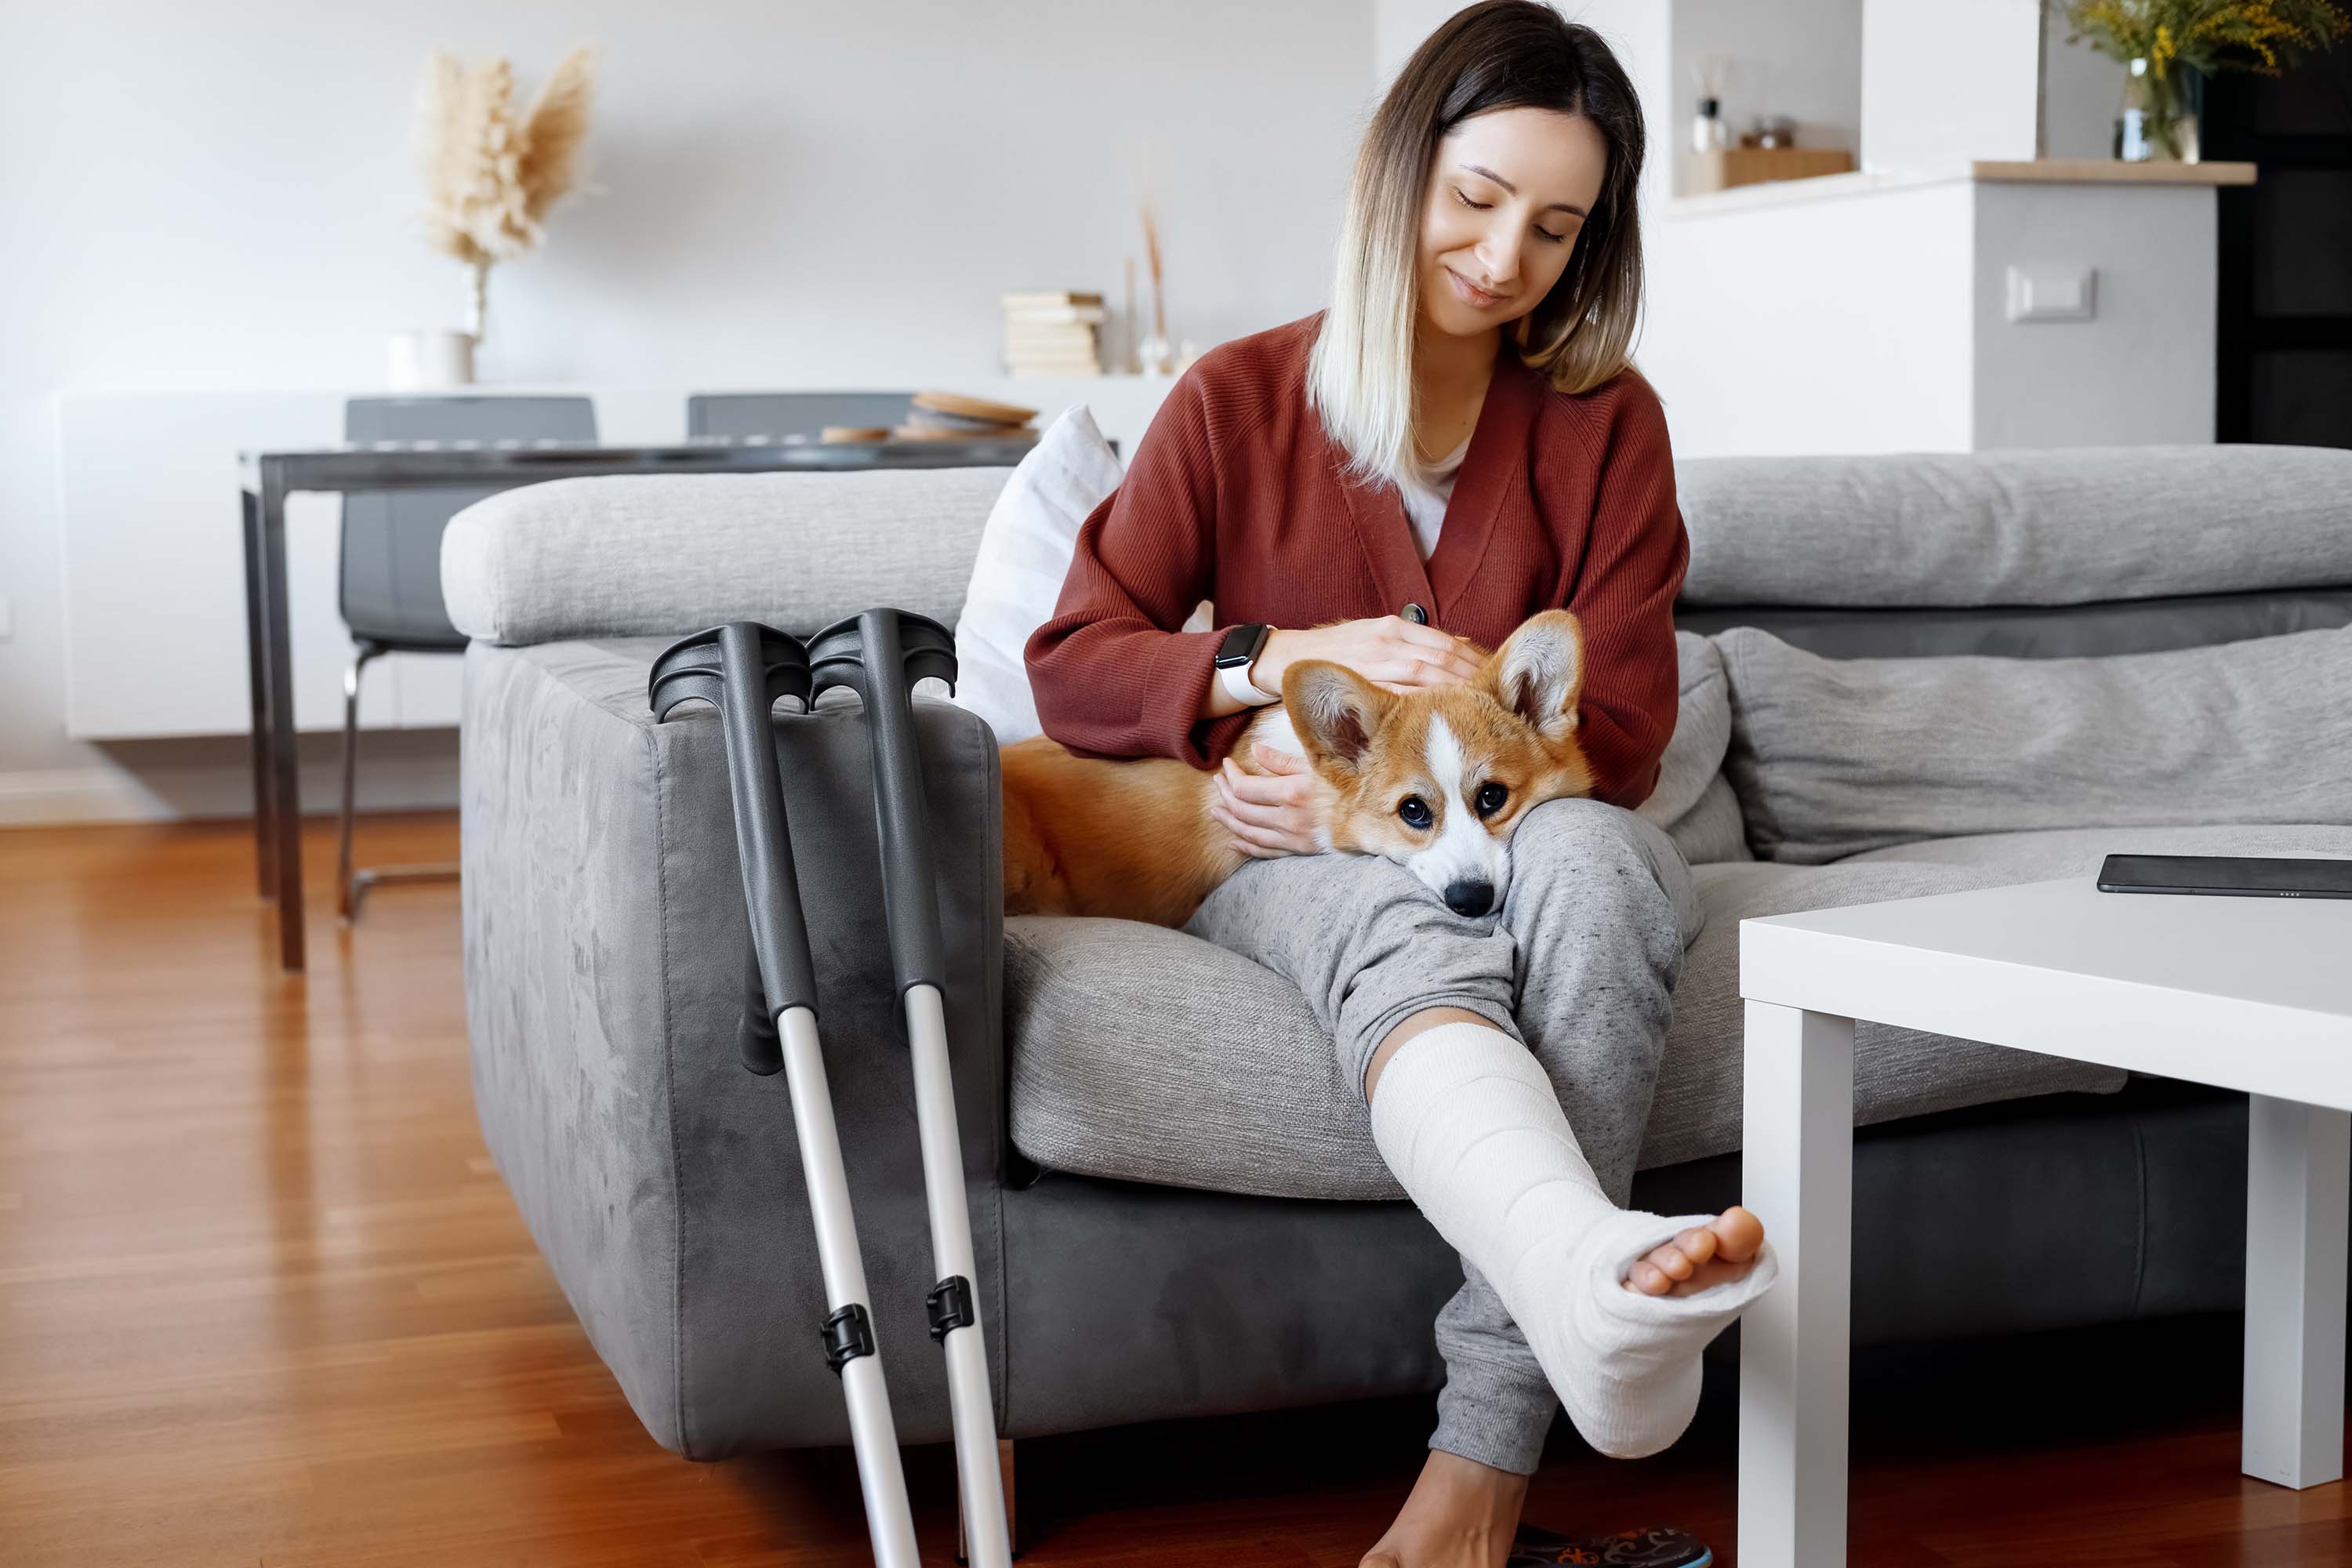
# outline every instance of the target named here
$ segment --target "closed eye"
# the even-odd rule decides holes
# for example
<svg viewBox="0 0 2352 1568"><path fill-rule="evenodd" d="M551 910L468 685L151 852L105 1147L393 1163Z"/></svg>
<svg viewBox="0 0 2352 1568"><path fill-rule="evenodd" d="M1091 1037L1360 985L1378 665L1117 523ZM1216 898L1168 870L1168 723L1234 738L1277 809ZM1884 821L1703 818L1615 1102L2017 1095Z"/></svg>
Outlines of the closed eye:
<svg viewBox="0 0 2352 1568"><path fill-rule="evenodd" d="M1473 210L1482 211L1490 210L1492 204L1485 204L1472 201L1457 188L1454 192L1458 202L1463 205ZM1545 240L1556 244L1565 243L1569 237L1563 234L1555 234L1536 225L1535 232Z"/></svg>

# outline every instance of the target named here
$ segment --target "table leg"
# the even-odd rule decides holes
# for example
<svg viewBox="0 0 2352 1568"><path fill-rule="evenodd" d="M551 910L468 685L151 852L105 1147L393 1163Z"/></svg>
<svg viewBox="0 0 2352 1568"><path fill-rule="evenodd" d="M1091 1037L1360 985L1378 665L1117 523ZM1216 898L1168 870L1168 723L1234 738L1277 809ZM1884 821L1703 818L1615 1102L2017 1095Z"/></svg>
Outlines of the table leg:
<svg viewBox="0 0 2352 1568"><path fill-rule="evenodd" d="M262 616L268 693L268 767L272 802L272 860L276 873L282 970L300 973L305 967L305 916L302 893L298 732L292 691L285 526L286 486L278 463L264 457L257 464L257 524L261 547Z"/></svg>
<svg viewBox="0 0 2352 1568"><path fill-rule="evenodd" d="M1738 1539L1741 1568L1843 1568L1846 1545L1853 1139L1853 1020L1752 1001L1746 1002L1743 1204L1759 1216L1779 1258L1779 1280L1743 1317L1741 1328Z"/></svg>
<svg viewBox="0 0 2352 1568"><path fill-rule="evenodd" d="M251 722L254 813L258 891L264 901L275 899L276 891L271 773L270 769L267 641L262 612L266 590L262 576L257 498L254 490L240 489Z"/></svg>
<svg viewBox="0 0 2352 1568"><path fill-rule="evenodd" d="M2352 1113L2254 1094L2250 1099L2244 1395L2242 1467L2246 1475L2300 1489L2342 1479L2347 1321L2347 1194L2352 1193Z"/></svg>

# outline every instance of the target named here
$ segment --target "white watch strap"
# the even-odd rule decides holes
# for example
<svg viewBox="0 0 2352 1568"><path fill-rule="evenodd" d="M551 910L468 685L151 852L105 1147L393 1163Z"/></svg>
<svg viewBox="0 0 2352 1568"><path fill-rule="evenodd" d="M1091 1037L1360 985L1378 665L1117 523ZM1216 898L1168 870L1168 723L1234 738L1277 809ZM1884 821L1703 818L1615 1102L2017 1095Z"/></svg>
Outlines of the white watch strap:
<svg viewBox="0 0 2352 1568"><path fill-rule="evenodd" d="M1245 706L1260 706L1271 704L1279 700L1277 694L1265 692L1255 686L1250 679L1250 666L1231 666L1218 668L1217 673L1223 690L1235 700Z"/></svg>

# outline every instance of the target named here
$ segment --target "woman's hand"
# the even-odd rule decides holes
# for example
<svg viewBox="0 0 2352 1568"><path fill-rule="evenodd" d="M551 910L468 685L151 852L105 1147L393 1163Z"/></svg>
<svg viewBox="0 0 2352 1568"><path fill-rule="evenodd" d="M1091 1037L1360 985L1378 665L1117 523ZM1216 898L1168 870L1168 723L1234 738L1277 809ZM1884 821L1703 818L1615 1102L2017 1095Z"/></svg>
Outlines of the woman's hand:
<svg viewBox="0 0 2352 1568"><path fill-rule="evenodd" d="M1244 772L1228 757L1216 777L1219 799L1209 807L1211 816L1231 833L1233 847L1248 857L1266 858L1320 852L1321 813L1317 798L1318 783L1304 757L1253 742L1254 761L1268 772L1262 775Z"/></svg>
<svg viewBox="0 0 2352 1568"><path fill-rule="evenodd" d="M1391 616L1348 622L1308 630L1280 630L1271 633L1251 672L1251 679L1259 689L1279 693L1285 670L1293 663L1318 659L1340 664L1384 689L1393 690L1449 685L1472 679L1479 670L1479 660L1461 640L1433 627Z"/></svg>

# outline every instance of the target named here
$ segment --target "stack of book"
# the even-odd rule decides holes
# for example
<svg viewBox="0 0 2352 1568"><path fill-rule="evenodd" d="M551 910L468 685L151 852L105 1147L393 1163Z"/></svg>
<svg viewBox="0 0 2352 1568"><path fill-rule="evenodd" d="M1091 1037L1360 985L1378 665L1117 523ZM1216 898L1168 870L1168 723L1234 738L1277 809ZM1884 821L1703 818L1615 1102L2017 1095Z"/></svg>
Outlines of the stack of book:
<svg viewBox="0 0 2352 1568"><path fill-rule="evenodd" d="M1000 297L1005 322L1005 360L1008 372L1014 378L1088 378L1101 375L1097 332L1105 317L1104 299L1099 293L1046 290L1006 292Z"/></svg>
<svg viewBox="0 0 2352 1568"><path fill-rule="evenodd" d="M1037 410L944 392L924 391L914 394L906 422L888 432L891 438L902 440L938 440L959 441L998 440L1034 441L1037 432L1029 426Z"/></svg>

